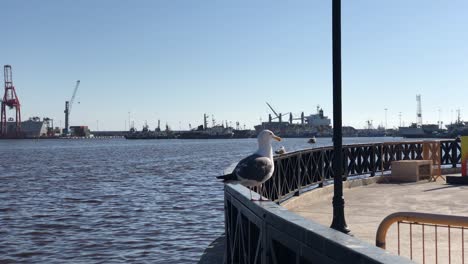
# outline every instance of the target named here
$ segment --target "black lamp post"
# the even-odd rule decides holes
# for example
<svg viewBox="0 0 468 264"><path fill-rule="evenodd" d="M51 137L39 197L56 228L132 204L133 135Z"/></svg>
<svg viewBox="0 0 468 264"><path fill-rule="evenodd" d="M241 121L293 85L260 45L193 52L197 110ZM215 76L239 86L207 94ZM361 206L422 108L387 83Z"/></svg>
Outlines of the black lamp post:
<svg viewBox="0 0 468 264"><path fill-rule="evenodd" d="M333 137L334 155L333 162L334 182L333 211L333 218L331 228L346 233L350 231L347 227L344 215L343 181L342 179L343 169L342 134L342 114L341 77L341 0L332 0L332 22L333 68Z"/></svg>

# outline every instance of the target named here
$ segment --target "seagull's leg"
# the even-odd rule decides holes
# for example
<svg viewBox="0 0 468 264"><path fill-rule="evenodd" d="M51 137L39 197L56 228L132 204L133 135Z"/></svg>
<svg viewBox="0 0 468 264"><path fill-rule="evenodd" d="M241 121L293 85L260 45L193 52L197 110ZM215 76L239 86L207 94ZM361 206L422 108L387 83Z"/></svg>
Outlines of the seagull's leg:
<svg viewBox="0 0 468 264"><path fill-rule="evenodd" d="M258 199L254 199L252 196L252 193L251 192L254 187L249 187L251 199L251 201L260 201ZM258 191L258 185L257 187L257 193Z"/></svg>
<svg viewBox="0 0 468 264"><path fill-rule="evenodd" d="M261 190L260 185L255 186L257 187L257 193L258 193L260 197L259 196L259 201L263 200L261 199L262 195L261 194Z"/></svg>
<svg viewBox="0 0 468 264"><path fill-rule="evenodd" d="M263 191L262 193L263 189L263 184L260 184L258 187L260 196L259 201L265 201L262 199L263 195L262 197Z"/></svg>

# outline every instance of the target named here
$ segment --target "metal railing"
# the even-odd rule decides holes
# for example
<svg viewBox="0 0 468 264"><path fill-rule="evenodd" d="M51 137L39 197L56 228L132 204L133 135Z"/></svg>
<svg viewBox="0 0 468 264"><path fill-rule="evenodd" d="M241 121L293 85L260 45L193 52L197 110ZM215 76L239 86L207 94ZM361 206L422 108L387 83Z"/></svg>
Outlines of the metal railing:
<svg viewBox="0 0 468 264"><path fill-rule="evenodd" d="M333 180L333 172L332 167L334 151L332 147L323 147L319 148L297 151L274 157L275 167L275 171L271 179L265 182L262 195L278 203L285 201L293 196L297 196L313 187L322 187L325 182ZM399 160L421 160L423 152L423 141L415 141L413 142L398 142L365 144L347 145L343 146L344 164L344 179L351 176L363 175L374 176L379 173L391 170L391 162ZM461 156L460 157L461 148L460 143L455 140L442 140L440 150L441 164L447 166L455 167L460 164Z"/></svg>
<svg viewBox="0 0 468 264"><path fill-rule="evenodd" d="M355 238L350 237L332 229L316 224L290 212L277 204L311 189L322 186L333 179L332 163L334 154L331 146L288 153L274 157L275 171L271 179L265 182L263 195L274 202L250 202L248 189L239 185L227 185L225 189L225 226L226 240L225 263L406 263L405 259L390 255L381 249L371 246ZM357 175L367 175L371 177L391 169L391 162L397 160L422 159L423 141L416 142L401 142L349 145L343 147L345 178ZM440 152L443 166L457 167L460 162L460 143L454 140L441 141Z"/></svg>
<svg viewBox="0 0 468 264"><path fill-rule="evenodd" d="M355 238L303 218L270 201L258 202L251 202L248 189L242 186L227 184L225 190L225 222L226 244L224 259L224 263L280 264L284 263L299 264L326 263L334 264L343 263L375 264L380 263L410 263L410 261L395 255L391 255L379 248Z"/></svg>
<svg viewBox="0 0 468 264"><path fill-rule="evenodd" d="M389 228L395 223L397 223L397 235L396 242L398 255L404 255L408 257L412 260L416 259L424 264L428 261L432 263L439 263L439 259L443 259L442 263L450 263L455 260L458 263L465 263L465 229L468 228L468 217L410 212L397 212L386 217L379 226L376 235L376 246L386 250L387 243L386 239ZM401 232L404 224L408 232ZM401 246L405 241L406 247Z"/></svg>

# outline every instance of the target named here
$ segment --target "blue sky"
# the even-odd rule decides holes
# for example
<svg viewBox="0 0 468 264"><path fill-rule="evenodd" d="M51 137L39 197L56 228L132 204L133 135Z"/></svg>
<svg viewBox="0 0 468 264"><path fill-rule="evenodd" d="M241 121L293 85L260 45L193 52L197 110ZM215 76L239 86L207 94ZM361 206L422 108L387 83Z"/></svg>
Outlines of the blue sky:
<svg viewBox="0 0 468 264"><path fill-rule="evenodd" d="M13 81L22 104L22 119L35 116L54 118L56 124L64 124L64 102L71 97L76 80L82 80L70 118L72 125L88 125L93 129L108 130L124 129L129 117L139 129L146 119L151 128L155 128L158 119L176 129L202 124L204 112L213 116L219 122L226 120L243 124L250 127L266 119L269 111L264 101L270 102L279 112L314 113L317 104L323 107L326 115L332 116L331 1L209 1L168 0L164 1L90 1L58 1L3 1L1 15L3 23L0 45L0 65L9 64L13 66ZM343 124L362 128L370 118L376 125L385 123L385 107L389 127L399 126L399 112L405 125L416 120L416 93L422 93L423 123L437 123L440 112L444 124L456 118L456 109L460 108L462 117L468 120L468 80L468 29L468 2L461 0L445 1L399 0L385 1L343 0L342 12L343 94Z"/></svg>

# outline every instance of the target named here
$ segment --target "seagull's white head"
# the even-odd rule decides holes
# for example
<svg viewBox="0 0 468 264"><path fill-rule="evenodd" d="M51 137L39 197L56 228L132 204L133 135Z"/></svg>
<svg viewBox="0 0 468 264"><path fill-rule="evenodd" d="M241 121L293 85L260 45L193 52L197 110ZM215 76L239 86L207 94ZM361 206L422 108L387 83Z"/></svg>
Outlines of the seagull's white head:
<svg viewBox="0 0 468 264"><path fill-rule="evenodd" d="M264 130L259 133L257 138L258 140L259 147L267 147L271 146L271 142L273 139L279 141L281 141L281 138L275 135L274 134L272 131L268 130Z"/></svg>

